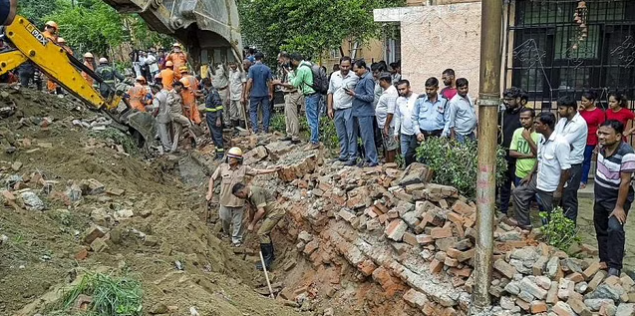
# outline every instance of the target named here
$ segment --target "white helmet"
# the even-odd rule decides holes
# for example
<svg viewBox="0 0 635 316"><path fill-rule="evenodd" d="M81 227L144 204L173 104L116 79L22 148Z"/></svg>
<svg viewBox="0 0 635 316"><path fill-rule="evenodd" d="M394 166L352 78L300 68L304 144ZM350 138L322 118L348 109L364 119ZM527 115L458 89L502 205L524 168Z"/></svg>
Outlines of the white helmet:
<svg viewBox="0 0 635 316"><path fill-rule="evenodd" d="M94 58L94 55L92 53L88 52L84 54L84 58Z"/></svg>
<svg viewBox="0 0 635 316"><path fill-rule="evenodd" d="M99 59L99 63L102 64L106 64L108 63L108 59L104 57L103 57Z"/></svg>

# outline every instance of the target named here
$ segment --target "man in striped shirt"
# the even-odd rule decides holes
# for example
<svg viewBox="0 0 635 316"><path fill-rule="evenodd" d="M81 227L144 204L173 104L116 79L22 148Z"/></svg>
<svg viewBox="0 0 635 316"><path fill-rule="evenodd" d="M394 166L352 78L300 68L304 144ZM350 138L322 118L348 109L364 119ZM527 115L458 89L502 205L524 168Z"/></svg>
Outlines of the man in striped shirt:
<svg viewBox="0 0 635 316"><path fill-rule="evenodd" d="M607 266L609 275L620 276L624 254L625 238L624 225L626 221L627 215L634 198L634 193L631 183L632 175L635 170L635 152L631 146L622 141L624 125L616 120L608 120L603 123L598 130L598 138L601 148L598 155L594 191L594 223L598 244L600 263Z"/></svg>

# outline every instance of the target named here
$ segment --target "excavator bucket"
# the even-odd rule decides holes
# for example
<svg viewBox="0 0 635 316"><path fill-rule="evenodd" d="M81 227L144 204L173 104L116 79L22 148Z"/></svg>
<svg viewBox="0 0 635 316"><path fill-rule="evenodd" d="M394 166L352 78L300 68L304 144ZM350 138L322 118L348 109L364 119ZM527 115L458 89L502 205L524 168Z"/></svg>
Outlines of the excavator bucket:
<svg viewBox="0 0 635 316"><path fill-rule="evenodd" d="M237 7L234 0L102 0L120 12L125 13L138 13L148 24L155 31L175 37L180 42L185 45L189 53L190 61L197 70L203 65L213 66L230 61L236 61L242 57L242 42L239 30L239 19Z"/></svg>

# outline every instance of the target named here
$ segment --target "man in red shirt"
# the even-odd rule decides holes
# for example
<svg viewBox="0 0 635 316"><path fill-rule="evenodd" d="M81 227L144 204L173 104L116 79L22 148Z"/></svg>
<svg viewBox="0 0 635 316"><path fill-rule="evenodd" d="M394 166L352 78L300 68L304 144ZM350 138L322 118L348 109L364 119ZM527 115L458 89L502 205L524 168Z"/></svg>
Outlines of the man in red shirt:
<svg viewBox="0 0 635 316"><path fill-rule="evenodd" d="M444 84L446 87L441 90L440 94L449 101L450 100L457 94L457 90L455 80L455 73L453 69L447 69L443 71L442 76L442 80Z"/></svg>
<svg viewBox="0 0 635 316"><path fill-rule="evenodd" d="M598 142L597 131L599 127L605 120L605 115L604 111L596 107L597 96L594 92L590 91L584 93L581 99L580 114L587 123L588 134L584 154L584 159L582 167L582 171L581 188L585 188L588 181L588 176L590 169L592 157Z"/></svg>

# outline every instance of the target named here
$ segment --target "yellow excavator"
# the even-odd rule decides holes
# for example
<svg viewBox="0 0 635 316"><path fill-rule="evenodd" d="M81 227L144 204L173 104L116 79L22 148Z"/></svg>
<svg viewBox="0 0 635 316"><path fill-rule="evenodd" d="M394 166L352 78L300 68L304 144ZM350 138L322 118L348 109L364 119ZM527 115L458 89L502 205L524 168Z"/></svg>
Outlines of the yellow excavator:
<svg viewBox="0 0 635 316"><path fill-rule="evenodd" d="M28 60L32 61L42 72L70 93L95 109L102 110L117 122L131 128L131 132L142 145L145 141L154 139L155 135L154 119L148 113L133 111L128 103L113 87L109 86L110 94L106 99L81 76L82 71L99 83L106 86L102 79L80 61L68 53L61 47L45 38L40 30L27 19L16 14L18 0L0 0L0 25L6 25L0 33L4 40L10 44L11 50L0 52L0 75L17 67ZM175 37L187 47L191 64L197 70L202 65L214 66L229 61L239 61L241 57L241 38L238 29L238 15L235 1L231 0L103 0L121 13L138 13L154 31ZM126 109L118 109L123 100Z"/></svg>

